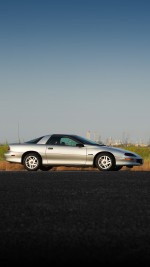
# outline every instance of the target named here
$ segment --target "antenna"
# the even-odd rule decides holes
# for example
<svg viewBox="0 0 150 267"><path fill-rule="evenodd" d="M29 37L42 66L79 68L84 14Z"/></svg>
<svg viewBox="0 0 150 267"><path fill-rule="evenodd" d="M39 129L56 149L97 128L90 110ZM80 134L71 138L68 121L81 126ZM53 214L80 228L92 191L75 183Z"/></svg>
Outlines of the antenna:
<svg viewBox="0 0 150 267"><path fill-rule="evenodd" d="M21 143L20 138L20 126L18 121L18 142Z"/></svg>

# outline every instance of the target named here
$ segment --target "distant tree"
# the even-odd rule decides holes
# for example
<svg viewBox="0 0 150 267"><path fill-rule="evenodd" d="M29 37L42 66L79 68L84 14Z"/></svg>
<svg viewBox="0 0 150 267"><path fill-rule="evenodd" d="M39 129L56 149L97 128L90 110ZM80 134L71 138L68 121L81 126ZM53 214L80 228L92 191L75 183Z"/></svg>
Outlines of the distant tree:
<svg viewBox="0 0 150 267"><path fill-rule="evenodd" d="M147 143L148 145L149 148L150 146L150 137Z"/></svg>
<svg viewBox="0 0 150 267"><path fill-rule="evenodd" d="M122 144L124 145L128 145L129 143L129 134L125 132L123 132L122 137Z"/></svg>

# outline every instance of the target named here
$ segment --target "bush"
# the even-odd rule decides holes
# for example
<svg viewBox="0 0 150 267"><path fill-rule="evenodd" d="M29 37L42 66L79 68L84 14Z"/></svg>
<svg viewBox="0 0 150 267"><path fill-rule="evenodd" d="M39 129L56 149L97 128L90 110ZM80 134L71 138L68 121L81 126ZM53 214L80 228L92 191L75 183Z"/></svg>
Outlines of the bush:
<svg viewBox="0 0 150 267"><path fill-rule="evenodd" d="M4 144L6 145L0 145L0 160L4 160L4 154L7 150L8 149L8 145Z"/></svg>

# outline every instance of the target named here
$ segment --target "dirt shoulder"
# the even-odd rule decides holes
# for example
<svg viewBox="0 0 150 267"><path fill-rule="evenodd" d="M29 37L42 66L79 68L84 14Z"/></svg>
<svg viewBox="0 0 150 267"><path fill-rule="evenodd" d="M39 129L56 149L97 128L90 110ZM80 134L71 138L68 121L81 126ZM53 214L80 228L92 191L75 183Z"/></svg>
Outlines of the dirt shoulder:
<svg viewBox="0 0 150 267"><path fill-rule="evenodd" d="M16 163L10 163L6 161L0 161L0 171L21 171L25 170L24 166L20 164ZM97 171L97 169L89 167L88 168L74 167L65 167L59 166L61 167L54 167L50 170L55 171L64 171L69 170L67 171L76 170L83 170L88 171L86 170L93 171ZM142 165L144 166L134 167L131 169L129 169L125 167L122 168L122 170L126 170L139 171L150 171L150 162L148 161L147 161Z"/></svg>

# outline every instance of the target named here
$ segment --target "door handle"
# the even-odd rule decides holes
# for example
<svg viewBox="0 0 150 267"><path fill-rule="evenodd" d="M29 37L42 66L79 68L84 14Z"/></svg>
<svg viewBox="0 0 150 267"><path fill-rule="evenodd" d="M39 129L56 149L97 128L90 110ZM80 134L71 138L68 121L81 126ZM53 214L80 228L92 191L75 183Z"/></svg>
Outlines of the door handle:
<svg viewBox="0 0 150 267"><path fill-rule="evenodd" d="M48 147L49 151L51 149L52 151L53 147Z"/></svg>

